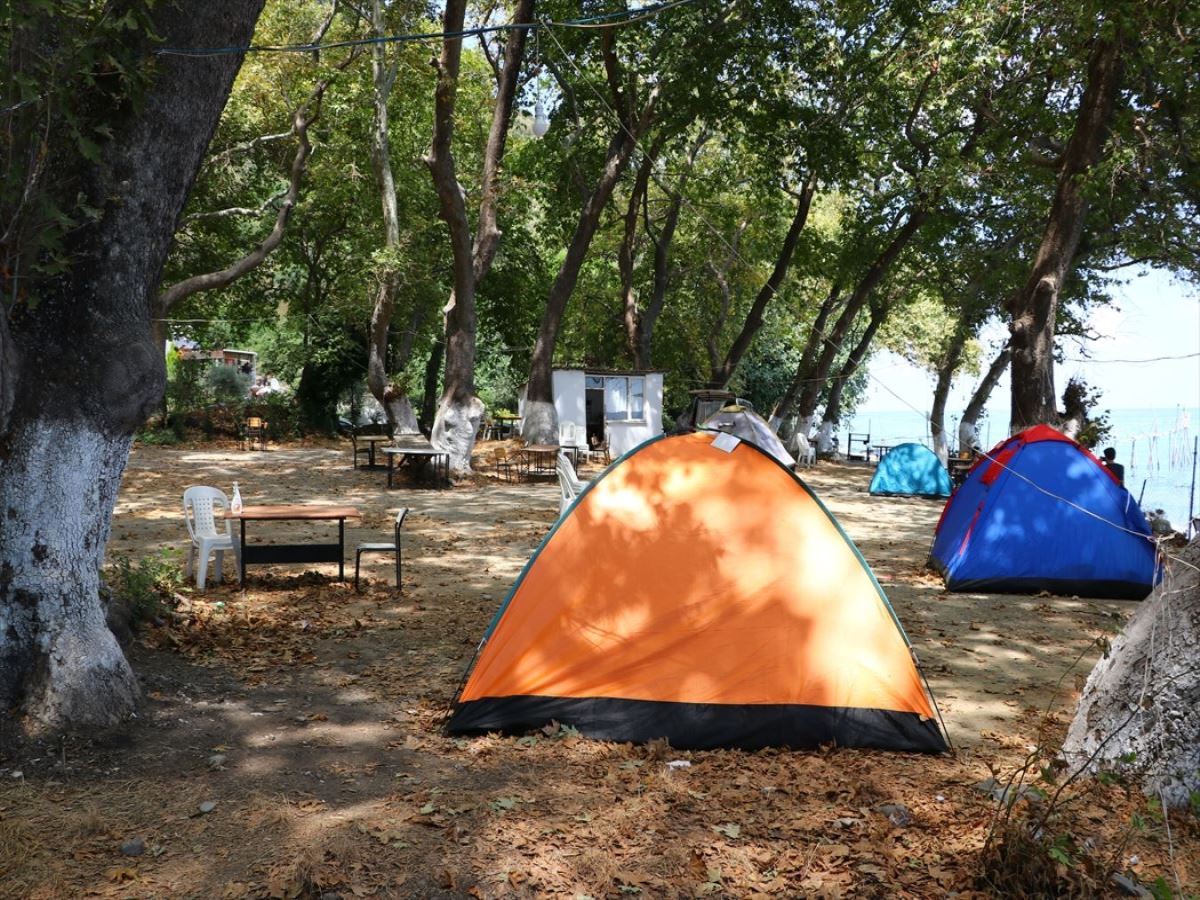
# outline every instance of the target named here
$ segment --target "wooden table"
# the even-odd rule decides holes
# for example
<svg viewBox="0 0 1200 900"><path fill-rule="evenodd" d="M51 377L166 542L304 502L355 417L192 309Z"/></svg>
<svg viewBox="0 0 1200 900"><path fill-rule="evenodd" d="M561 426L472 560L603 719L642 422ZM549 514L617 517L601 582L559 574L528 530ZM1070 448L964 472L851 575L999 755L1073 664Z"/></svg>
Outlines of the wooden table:
<svg viewBox="0 0 1200 900"><path fill-rule="evenodd" d="M387 458L387 486L390 490L393 486L394 463L398 458L402 463L406 458L427 460L433 468L436 481L443 484L449 484L449 452L439 450L426 440L417 441L410 438L404 441L398 441L398 446L383 447L381 451Z"/></svg>
<svg viewBox="0 0 1200 900"><path fill-rule="evenodd" d="M893 447L891 444L876 444L871 447L875 454L877 462L881 461ZM870 460L870 456L868 453L868 463Z"/></svg>
<svg viewBox="0 0 1200 900"><path fill-rule="evenodd" d="M496 415L494 418L498 426L498 438L502 440L506 437L505 432L507 428L508 436L512 436L516 429L516 425L521 421L521 417L513 415Z"/></svg>
<svg viewBox="0 0 1200 900"><path fill-rule="evenodd" d="M366 468L371 469L383 468L376 464L376 449L377 445L390 442L393 438L389 435L356 435L354 441L358 443L364 443L367 445L368 457L368 463ZM357 468L357 449L354 464Z"/></svg>
<svg viewBox="0 0 1200 900"><path fill-rule="evenodd" d="M226 512L226 518L240 520L240 568L243 581L247 564L310 562L337 562L339 566L339 580L345 580L344 565L344 523L346 518L361 518L360 512L354 507L329 505L288 504L245 506L240 513ZM299 521L338 521L338 542L332 543L274 544L246 544L246 521Z"/></svg>
<svg viewBox="0 0 1200 900"><path fill-rule="evenodd" d="M558 445L540 444L524 446L520 451L526 462L525 472L540 475L552 475L557 473L557 455L560 449Z"/></svg>

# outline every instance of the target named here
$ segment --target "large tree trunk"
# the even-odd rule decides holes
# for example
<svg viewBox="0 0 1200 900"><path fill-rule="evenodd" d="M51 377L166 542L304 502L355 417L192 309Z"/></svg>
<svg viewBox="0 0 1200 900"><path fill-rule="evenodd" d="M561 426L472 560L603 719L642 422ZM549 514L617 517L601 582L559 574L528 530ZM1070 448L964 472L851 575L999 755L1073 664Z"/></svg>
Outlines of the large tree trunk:
<svg viewBox="0 0 1200 900"><path fill-rule="evenodd" d="M656 87L651 92L634 128L623 124L614 132L608 146L604 168L588 199L580 212L574 234L549 294L534 346L523 411L522 438L529 443L558 444L558 422L553 400L552 381L553 355L562 318L599 222L600 216L626 166L640 136L644 134L654 117L660 90Z"/></svg>
<svg viewBox="0 0 1200 900"><path fill-rule="evenodd" d="M0 399L11 395L11 403L0 403L0 433L0 703L53 726L104 727L119 722L134 710L138 689L131 671L107 625L98 592L100 567L132 435L160 400L165 380L162 346L154 341L151 325L159 280L177 222L242 59L237 53L203 58L160 56L157 73L141 102L115 105L107 84L96 88L95 104L114 109L106 121L114 135L103 143L98 163L79 156L74 142L59 134L53 148L54 169L62 178L76 178L86 203L102 211L97 220L84 222L63 237L71 270L40 285L38 305L2 310L9 320L0 330ZM152 12L156 32L170 48L249 44L263 0L215 0L202 4L157 4ZM153 45L140 33L130 32L127 39L149 53Z"/></svg>
<svg viewBox="0 0 1200 900"><path fill-rule="evenodd" d="M1122 38L1119 24L1117 36L1098 39L1089 60L1088 82L1081 100L1074 131L1064 153L1049 217L1027 281L1009 302L1012 355L1012 397L1010 430L1013 434L1031 425L1057 421L1053 363L1053 348L1058 297L1074 259L1088 211L1086 175L1099 160L1106 141L1121 70Z"/></svg>
<svg viewBox="0 0 1200 900"><path fill-rule="evenodd" d="M960 449L979 449L981 445L978 432L978 422L990 396L1011 360L1011 348L1006 344L997 355L970 399L960 421L958 431L958 440Z"/></svg>
<svg viewBox="0 0 1200 900"><path fill-rule="evenodd" d="M821 348L817 361L801 391L797 410L803 422L813 415L825 381L842 347L842 343L858 314L867 303L873 291L929 216L928 210L919 207L909 210L902 224L884 249L872 262L860 280L828 335L814 331L812 339L817 340Z"/></svg>
<svg viewBox="0 0 1200 900"><path fill-rule="evenodd" d="M450 453L450 471L459 478L471 474L471 455L485 409L475 392L476 329L477 321L475 298L478 284L490 270L501 237L497 222L499 168L504 154L527 32L524 28L509 32L483 164L481 202L477 232L473 239L462 190L459 185L452 147L462 44L462 37L445 38L438 67L433 138L427 161L439 200L439 214L449 227L452 256L453 291L445 310L445 374L442 397L431 433L432 443ZM443 17L444 31L453 34L463 31L466 0L447 0ZM534 0L520 0L514 13L514 23L532 22Z"/></svg>
<svg viewBox="0 0 1200 900"><path fill-rule="evenodd" d="M1172 806L1186 806L1200 789L1200 673L1195 651L1200 633L1200 540L1193 540L1167 567L1163 581L1141 605L1089 676L1062 750L1071 766L1089 770L1125 771L1143 778L1143 789Z"/></svg>
<svg viewBox="0 0 1200 900"><path fill-rule="evenodd" d="M763 323L765 310L770 300L776 296L787 273L801 234L807 221L816 187L816 177L810 172L797 196L797 207L791 224L782 244L772 272L758 293L739 333L731 345L720 365L713 368L707 387L720 390L726 388L738 364L750 347L755 336Z"/></svg>

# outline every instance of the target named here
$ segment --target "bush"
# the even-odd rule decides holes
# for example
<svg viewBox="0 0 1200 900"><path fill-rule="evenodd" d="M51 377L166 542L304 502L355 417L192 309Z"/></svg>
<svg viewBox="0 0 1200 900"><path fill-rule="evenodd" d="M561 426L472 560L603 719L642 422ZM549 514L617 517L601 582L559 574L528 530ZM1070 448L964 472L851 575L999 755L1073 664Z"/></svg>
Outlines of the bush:
<svg viewBox="0 0 1200 900"><path fill-rule="evenodd" d="M205 378L206 387L211 394L218 403L232 404L244 401L248 395L250 384L250 378L234 366L224 365L214 365L208 371Z"/></svg>
<svg viewBox="0 0 1200 900"><path fill-rule="evenodd" d="M155 554L143 558L135 564L130 556L118 556L107 570L105 579L112 597L110 605L115 601L127 610L129 623L133 627L162 616L173 604L174 594L183 586L184 580L179 564L179 551L172 548L164 548Z"/></svg>

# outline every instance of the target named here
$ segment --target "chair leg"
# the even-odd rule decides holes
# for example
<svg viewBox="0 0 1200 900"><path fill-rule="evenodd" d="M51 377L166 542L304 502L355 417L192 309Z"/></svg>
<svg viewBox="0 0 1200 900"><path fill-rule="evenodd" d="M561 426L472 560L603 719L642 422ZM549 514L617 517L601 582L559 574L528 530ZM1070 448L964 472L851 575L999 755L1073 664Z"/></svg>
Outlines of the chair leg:
<svg viewBox="0 0 1200 900"><path fill-rule="evenodd" d="M185 580L191 580L193 573L193 555L195 551L195 545L190 542L187 549L186 568Z"/></svg>
<svg viewBox="0 0 1200 900"><path fill-rule="evenodd" d="M217 550L215 553L215 562L214 583L219 585L223 580L223 572L224 550Z"/></svg>
<svg viewBox="0 0 1200 900"><path fill-rule="evenodd" d="M207 545L202 543L200 548L199 553L196 581L198 589L204 591L206 586L206 582L208 566L209 548Z"/></svg>
<svg viewBox="0 0 1200 900"><path fill-rule="evenodd" d="M402 582L401 578L402 574L402 565L401 548L397 542L395 564L396 588L398 593L402 593Z"/></svg>

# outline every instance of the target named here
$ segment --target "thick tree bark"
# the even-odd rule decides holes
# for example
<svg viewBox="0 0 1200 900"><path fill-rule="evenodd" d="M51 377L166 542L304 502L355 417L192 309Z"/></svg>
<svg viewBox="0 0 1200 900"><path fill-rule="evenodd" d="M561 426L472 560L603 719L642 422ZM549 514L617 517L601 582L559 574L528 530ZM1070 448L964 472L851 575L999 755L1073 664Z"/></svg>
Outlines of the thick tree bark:
<svg viewBox="0 0 1200 900"><path fill-rule="evenodd" d="M100 566L132 434L160 399L165 381L162 347L154 342L151 321L157 308L156 292L173 233L242 58L236 54L201 58L160 56L157 73L139 104L124 103L106 120L114 135L102 145L99 163L82 159L72 141L58 141L53 150L55 171L77 175L87 203L103 211L98 219L81 224L64 237L71 270L41 285L38 305L5 309L7 329L0 328L4 371L12 380L12 401L0 424L0 706L19 709L51 726L102 727L119 722L134 710L138 685L106 623L98 592ZM204 4L157 4L153 12L155 30L167 47L249 44L263 0L215 0ZM113 103L105 88L97 88L97 104ZM152 49L142 34L130 33L129 39Z"/></svg>
<svg viewBox="0 0 1200 900"><path fill-rule="evenodd" d="M1010 431L1015 433L1031 425L1057 421L1053 363L1053 348L1058 297L1073 262L1086 219L1089 204L1085 189L1086 175L1100 159L1107 137L1121 74L1122 35L1097 40L1089 61L1087 85L1081 100L1073 133L1064 154L1048 219L1028 280L1009 301L1012 360L1012 397Z"/></svg>
<svg viewBox="0 0 1200 900"><path fill-rule="evenodd" d="M840 406L845 387L864 359L875 336L890 312L890 303L881 303L872 307L868 325L856 344L851 350L838 373L833 379L818 435L817 446L818 455L829 455L832 451L832 439L833 433L840 421Z"/></svg>
<svg viewBox="0 0 1200 900"><path fill-rule="evenodd" d="M756 334L763 324L766 307L777 294L786 276L801 234L807 221L816 187L815 177L810 171L797 196L797 207L791 224L782 244L772 272L758 293L739 333L732 343L720 365L713 368L707 387L718 390L726 388L742 358L749 349Z"/></svg>
<svg viewBox="0 0 1200 900"><path fill-rule="evenodd" d="M634 127L623 124L614 132L608 146L603 170L579 215L573 236L549 294L535 343L525 398L521 437L529 443L558 444L558 425L552 390L552 366L554 350L561 321L599 222L600 216L631 156L637 140L646 132L654 118L660 90L656 87L651 91Z"/></svg>
<svg viewBox="0 0 1200 900"><path fill-rule="evenodd" d="M978 433L978 421L992 392L1011 361L1011 348L1006 344L996 356L972 396L961 418L958 429L958 440L960 449L979 449L981 445Z"/></svg>
<svg viewBox="0 0 1200 900"><path fill-rule="evenodd" d="M1092 771L1123 771L1142 779L1145 792L1162 798L1170 806L1186 806L1200 789L1200 666L1196 665L1195 647L1200 636L1200 540L1194 540L1168 563L1163 581L1141 605L1090 674L1062 750L1071 767Z"/></svg>
<svg viewBox="0 0 1200 900"><path fill-rule="evenodd" d="M855 288L829 334L815 331L811 340L816 340L821 347L816 363L802 389L798 403L798 412L803 422L813 415L825 381L842 347L842 343L859 312L867 304L873 291L929 216L927 209L918 207L910 210L888 244L872 262Z"/></svg>
<svg viewBox="0 0 1200 900"><path fill-rule="evenodd" d="M450 453L450 472L459 477L470 475L472 450L485 409L482 402L475 394L476 325L476 288L491 268L501 234L497 222L500 169L512 116L527 31L519 28L508 34L483 164L479 221L473 238L452 151L455 112L462 47L462 37L445 39L438 66L433 135L428 163L439 200L439 215L448 224L452 253L453 290L445 310L445 374L443 392L431 434L432 443ZM442 22L447 33L462 32L465 14L465 0L448 0ZM535 0L519 0L513 20L517 24L531 22Z"/></svg>

